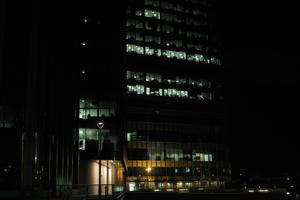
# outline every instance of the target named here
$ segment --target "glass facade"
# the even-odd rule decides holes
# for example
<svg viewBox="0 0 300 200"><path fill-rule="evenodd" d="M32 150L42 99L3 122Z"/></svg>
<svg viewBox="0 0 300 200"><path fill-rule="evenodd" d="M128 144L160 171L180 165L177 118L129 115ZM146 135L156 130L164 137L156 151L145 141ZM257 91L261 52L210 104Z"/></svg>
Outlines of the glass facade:
<svg viewBox="0 0 300 200"><path fill-rule="evenodd" d="M198 79L182 76L171 75L167 75L156 73L152 73L136 72L127 70L127 93L130 94L147 95L151 96L170 97L190 99L212 101L211 86L211 82L205 79ZM185 86L196 86L194 87L185 87L189 89L184 90L179 88ZM141 83L133 85L132 83L137 82ZM148 82L154 84L147 86Z"/></svg>
<svg viewBox="0 0 300 200"><path fill-rule="evenodd" d="M227 162L228 156L226 145L220 144L216 144L212 137L213 133L211 127L204 127L203 125L195 124L194 125L181 123L152 122L134 121L129 121L127 125L128 129L127 135L128 155L128 181L134 181L138 184L144 181L149 182L153 181L155 189L159 182L174 183L174 180L181 181L189 181L193 188L197 181L207 181L207 187L211 187L212 181L219 181L217 185L221 188L220 182L224 182L230 175L230 166Z"/></svg>
<svg viewBox="0 0 300 200"><path fill-rule="evenodd" d="M98 129L86 128L79 128L79 148L80 150L84 150L91 149L96 152L98 148L98 142L100 135L100 133ZM101 131L101 135L105 137L108 137L110 132L110 130L106 129L102 129Z"/></svg>
<svg viewBox="0 0 300 200"><path fill-rule="evenodd" d="M126 52L128 53L162 57L170 59L177 59L192 62L196 62L208 64L221 65L218 53L216 53L215 48L211 45L212 41L210 37L211 32L209 27L208 20L207 3L200 3L185 1L170 1L166 0L162 1L158 1L144 0L143 4L140 3L133 7L128 6L126 14L127 14L127 18L126 25L127 29L126 40Z"/></svg>
<svg viewBox="0 0 300 200"><path fill-rule="evenodd" d="M91 99L84 98L80 98L79 103L79 119L87 119L90 117L106 117L115 116L115 104L111 102L107 101L108 102L102 101L94 101Z"/></svg>
<svg viewBox="0 0 300 200"><path fill-rule="evenodd" d="M219 82L216 70L221 70L220 52L211 21L210 0L134 0L127 6L126 17L126 52L125 60L127 95L127 111L126 138L128 150L128 170L127 185L130 191L142 189L148 189L170 191L188 191L192 188L222 188L230 178L230 165L228 161L228 150L225 144L219 142L219 134L224 133L220 124L213 110L219 99L217 89ZM196 114L190 115L194 108Z"/></svg>
<svg viewBox="0 0 300 200"><path fill-rule="evenodd" d="M178 148L181 145L174 145L174 147L177 146L177 150L176 148L162 148L165 144L167 146L169 146L164 143L155 143L154 145L161 147L161 148L147 149L128 149L128 157L133 159L131 160L149 160L156 161L154 160L169 161L190 161L209 162L213 162L212 157L213 157L211 153L201 153L200 154L201 150L185 150ZM152 144L149 143L150 148ZM128 141L131 138L127 138ZM184 154L182 153L185 152Z"/></svg>

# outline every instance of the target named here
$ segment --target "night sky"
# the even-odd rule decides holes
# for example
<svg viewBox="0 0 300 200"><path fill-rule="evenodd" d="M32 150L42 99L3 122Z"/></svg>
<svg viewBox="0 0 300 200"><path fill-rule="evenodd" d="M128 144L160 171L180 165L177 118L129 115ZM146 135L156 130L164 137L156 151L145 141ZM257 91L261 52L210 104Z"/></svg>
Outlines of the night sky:
<svg viewBox="0 0 300 200"><path fill-rule="evenodd" d="M299 143L297 136L299 132L299 99L298 95L299 89L299 82L297 69L300 65L300 31L298 30L300 15L295 1L278 1L245 0L241 1L235 0L225 0L219 3L219 28L223 46L224 61L227 83L227 96L229 112L229 130L231 145L232 166L235 173L239 171L247 173L277 174L287 172L294 172L300 169L297 152Z"/></svg>

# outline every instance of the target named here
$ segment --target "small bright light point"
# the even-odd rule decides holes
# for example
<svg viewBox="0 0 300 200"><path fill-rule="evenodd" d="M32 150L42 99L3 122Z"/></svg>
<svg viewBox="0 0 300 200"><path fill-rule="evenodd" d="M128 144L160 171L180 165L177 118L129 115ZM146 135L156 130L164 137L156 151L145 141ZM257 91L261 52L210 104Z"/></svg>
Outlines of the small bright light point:
<svg viewBox="0 0 300 200"><path fill-rule="evenodd" d="M86 17L82 20L86 23L88 22L88 18Z"/></svg>
<svg viewBox="0 0 300 200"><path fill-rule="evenodd" d="M148 173L151 172L152 168L151 167L147 167L146 170Z"/></svg>
<svg viewBox="0 0 300 200"><path fill-rule="evenodd" d="M290 192L286 192L287 195L290 195Z"/></svg>
<svg viewBox="0 0 300 200"><path fill-rule="evenodd" d="M103 122L98 122L97 125L98 128L101 129L103 128L104 124Z"/></svg>
<svg viewBox="0 0 300 200"><path fill-rule="evenodd" d="M82 69L81 72L83 74L87 73L86 72L85 69Z"/></svg>
<svg viewBox="0 0 300 200"><path fill-rule="evenodd" d="M83 46L86 46L87 45L85 41L81 42L82 47Z"/></svg>
<svg viewBox="0 0 300 200"><path fill-rule="evenodd" d="M249 193L254 193L256 191L252 190L248 190Z"/></svg>

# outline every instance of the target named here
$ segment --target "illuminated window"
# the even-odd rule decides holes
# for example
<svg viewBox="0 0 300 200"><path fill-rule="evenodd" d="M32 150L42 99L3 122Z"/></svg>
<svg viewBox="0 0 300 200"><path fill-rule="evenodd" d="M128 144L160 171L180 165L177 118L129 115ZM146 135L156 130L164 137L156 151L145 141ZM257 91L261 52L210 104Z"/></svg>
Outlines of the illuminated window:
<svg viewBox="0 0 300 200"><path fill-rule="evenodd" d="M183 43L182 40L166 40L165 43L166 46L179 47L183 47Z"/></svg>
<svg viewBox="0 0 300 200"><path fill-rule="evenodd" d="M108 101L104 102L104 101L97 102L89 99L84 99L82 98L78 101L80 102L79 109L79 118L82 119L87 119L90 117L107 117L114 116L115 114L115 106L114 102Z"/></svg>
<svg viewBox="0 0 300 200"><path fill-rule="evenodd" d="M185 168L185 173L190 173L191 171L192 170L188 167Z"/></svg>
<svg viewBox="0 0 300 200"><path fill-rule="evenodd" d="M145 9L144 13L145 11L145 17L151 18L160 19L160 12L158 11Z"/></svg>
<svg viewBox="0 0 300 200"><path fill-rule="evenodd" d="M146 95L150 95L150 88L147 87L146 90Z"/></svg>
<svg viewBox="0 0 300 200"><path fill-rule="evenodd" d="M143 41L143 37L142 37L141 33L137 32L127 32L126 35L126 39L131 40L139 41Z"/></svg>
<svg viewBox="0 0 300 200"><path fill-rule="evenodd" d="M83 128L79 128L79 137L80 139L93 140L98 140L98 129L93 129Z"/></svg>
<svg viewBox="0 0 300 200"><path fill-rule="evenodd" d="M173 84L177 81L171 78L164 78L164 83Z"/></svg>
<svg viewBox="0 0 300 200"><path fill-rule="evenodd" d="M164 50L163 52L163 56L168 58L172 58L183 59L183 61L186 57L186 53L184 52L178 51Z"/></svg>
<svg viewBox="0 0 300 200"><path fill-rule="evenodd" d="M208 154L208 161L211 162L213 161L212 154Z"/></svg>
<svg viewBox="0 0 300 200"><path fill-rule="evenodd" d="M176 75L176 83L177 85L186 84L186 78L177 77Z"/></svg>
<svg viewBox="0 0 300 200"><path fill-rule="evenodd" d="M99 134L98 129L83 128L79 128L78 137L79 135L79 149L81 150L85 150L91 148L95 149L96 147L97 149L98 142L97 142L99 137L98 134ZM101 134L105 137L109 136L110 132L110 130L108 129L101 129Z"/></svg>
<svg viewBox="0 0 300 200"><path fill-rule="evenodd" d="M210 57L210 62L217 65L221 65L221 61L217 58L212 57L211 59Z"/></svg>
<svg viewBox="0 0 300 200"><path fill-rule="evenodd" d="M166 88L168 89L164 89L164 96L171 97L187 98L188 98L188 91L180 90L178 90L174 88Z"/></svg>
<svg viewBox="0 0 300 200"><path fill-rule="evenodd" d="M202 153L200 153L200 161L203 162L205 161L204 156L204 154Z"/></svg>
<svg viewBox="0 0 300 200"><path fill-rule="evenodd" d="M84 119L88 119L90 117L96 117L98 116L97 109L91 109L85 108L87 109L80 109L79 114L79 118Z"/></svg>
<svg viewBox="0 0 300 200"><path fill-rule="evenodd" d="M188 62L189 61L202 62L204 61L204 56L200 54L188 54L187 57Z"/></svg>
<svg viewBox="0 0 300 200"><path fill-rule="evenodd" d="M144 94L145 92L145 90L144 85L127 85L127 93L138 94Z"/></svg>
<svg viewBox="0 0 300 200"><path fill-rule="evenodd" d="M130 53L131 52L139 54L144 54L144 48L141 46L130 44L126 44L126 52Z"/></svg>
<svg viewBox="0 0 300 200"><path fill-rule="evenodd" d="M144 79L144 73L142 72L137 72L129 71L128 69L127 74L127 80L132 80L143 81Z"/></svg>
<svg viewBox="0 0 300 200"><path fill-rule="evenodd" d="M138 16L142 16L142 10L135 10L135 15Z"/></svg>
<svg viewBox="0 0 300 200"><path fill-rule="evenodd" d="M159 36L146 35L145 37L145 41L151 43L160 44L161 42L161 40Z"/></svg>
<svg viewBox="0 0 300 200"><path fill-rule="evenodd" d="M136 132L128 132L127 135L127 141L136 141L136 134L137 136Z"/></svg>
<svg viewBox="0 0 300 200"><path fill-rule="evenodd" d="M175 168L175 174L178 174L179 173L179 169L177 168Z"/></svg>
<svg viewBox="0 0 300 200"><path fill-rule="evenodd" d="M161 83L162 79L162 76L160 74L150 73L146 73L146 81L148 82L152 82L153 80L153 82L157 81L157 82Z"/></svg>
<svg viewBox="0 0 300 200"><path fill-rule="evenodd" d="M146 46L145 49L145 53L146 55L150 55L161 56L161 50L159 49L151 48Z"/></svg>
<svg viewBox="0 0 300 200"><path fill-rule="evenodd" d="M210 161L209 160L208 154L204 154L204 161L206 162Z"/></svg>
<svg viewBox="0 0 300 200"><path fill-rule="evenodd" d="M195 80L191 78L189 78L189 85L201 87L206 87L210 88L211 86L211 82L207 80L202 79L200 80Z"/></svg>
<svg viewBox="0 0 300 200"><path fill-rule="evenodd" d="M204 62L208 64L210 64L210 62L211 62L209 57L205 56L204 57Z"/></svg>
<svg viewBox="0 0 300 200"><path fill-rule="evenodd" d="M197 99L200 100L212 100L212 97L211 93L204 93L204 92L200 94L197 94Z"/></svg>
<svg viewBox="0 0 300 200"><path fill-rule="evenodd" d="M102 116L106 117L115 116L116 114L116 106L115 102L111 101L101 101L99 102L98 113L99 117L104 117Z"/></svg>
<svg viewBox="0 0 300 200"><path fill-rule="evenodd" d="M193 161L208 162L212 162L212 154L210 154L200 153L199 150L193 150L193 154L192 157Z"/></svg>
<svg viewBox="0 0 300 200"><path fill-rule="evenodd" d="M175 156L174 151L173 149L166 149L166 160L170 160L174 161L175 160Z"/></svg>
<svg viewBox="0 0 300 200"><path fill-rule="evenodd" d="M164 83L173 84L179 85L186 84L187 80L186 82L186 78L182 77L181 77L175 76L177 77L168 77L164 78Z"/></svg>
<svg viewBox="0 0 300 200"><path fill-rule="evenodd" d="M194 150L193 151L192 160L195 161L200 161L200 153Z"/></svg>
<svg viewBox="0 0 300 200"><path fill-rule="evenodd" d="M97 117L98 115L97 104L88 99L80 99L79 102L80 102L79 109L79 118L82 119L88 119L90 117Z"/></svg>
<svg viewBox="0 0 300 200"><path fill-rule="evenodd" d="M146 95L158 96L162 96L162 89L160 88L155 88L147 87L146 90Z"/></svg>

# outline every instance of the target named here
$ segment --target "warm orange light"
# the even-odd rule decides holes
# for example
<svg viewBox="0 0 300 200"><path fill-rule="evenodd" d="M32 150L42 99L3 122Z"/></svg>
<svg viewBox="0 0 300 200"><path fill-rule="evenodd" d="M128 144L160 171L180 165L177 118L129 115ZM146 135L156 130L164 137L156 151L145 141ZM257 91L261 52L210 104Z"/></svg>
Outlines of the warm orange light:
<svg viewBox="0 0 300 200"><path fill-rule="evenodd" d="M152 168L151 167L147 167L146 170L148 173L151 172Z"/></svg>

